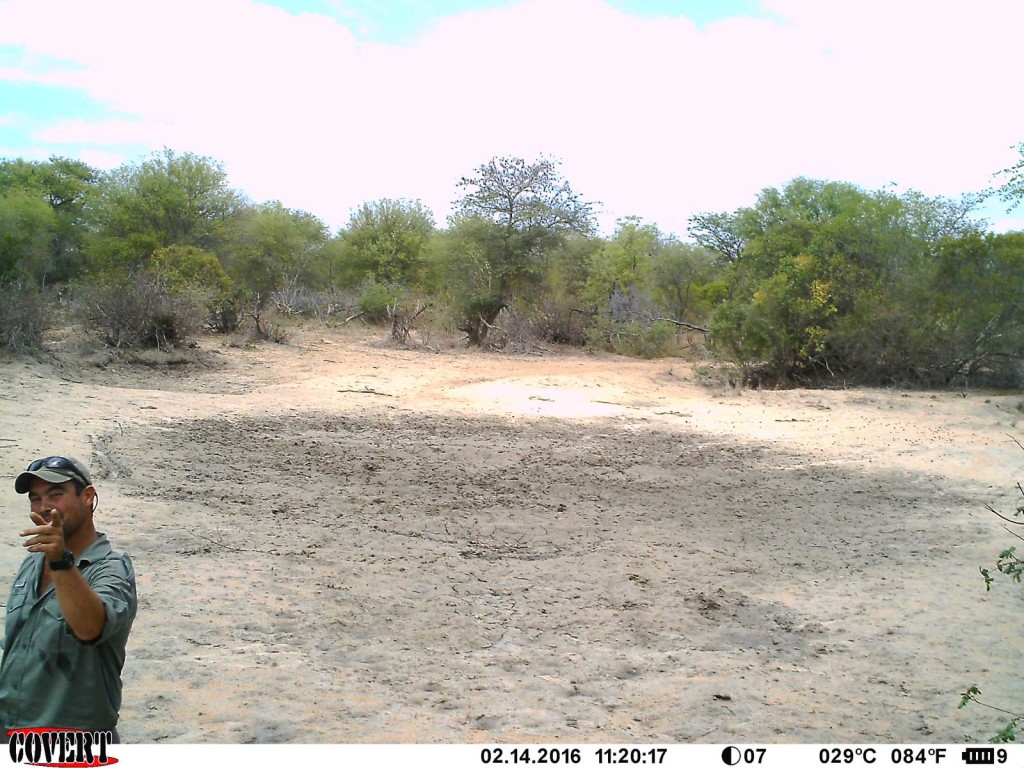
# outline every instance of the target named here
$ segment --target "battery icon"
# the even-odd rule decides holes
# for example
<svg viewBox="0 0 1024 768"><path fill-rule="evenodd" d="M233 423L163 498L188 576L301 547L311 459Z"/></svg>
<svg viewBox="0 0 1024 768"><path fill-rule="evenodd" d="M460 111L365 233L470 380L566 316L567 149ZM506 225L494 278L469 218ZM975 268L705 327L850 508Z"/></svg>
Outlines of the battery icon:
<svg viewBox="0 0 1024 768"><path fill-rule="evenodd" d="M990 747L987 748L976 747L965 749L961 757L967 765L987 765L995 763L995 749Z"/></svg>

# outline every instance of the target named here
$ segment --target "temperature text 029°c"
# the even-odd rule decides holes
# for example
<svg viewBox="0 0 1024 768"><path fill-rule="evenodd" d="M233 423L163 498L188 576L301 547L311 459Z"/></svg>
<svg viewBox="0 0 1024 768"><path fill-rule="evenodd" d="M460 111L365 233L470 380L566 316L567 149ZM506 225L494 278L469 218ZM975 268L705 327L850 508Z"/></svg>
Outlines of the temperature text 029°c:
<svg viewBox="0 0 1024 768"><path fill-rule="evenodd" d="M819 762L827 765L850 764L857 762L863 762L869 764L876 762L877 754L875 748L858 748L824 748L819 751Z"/></svg>

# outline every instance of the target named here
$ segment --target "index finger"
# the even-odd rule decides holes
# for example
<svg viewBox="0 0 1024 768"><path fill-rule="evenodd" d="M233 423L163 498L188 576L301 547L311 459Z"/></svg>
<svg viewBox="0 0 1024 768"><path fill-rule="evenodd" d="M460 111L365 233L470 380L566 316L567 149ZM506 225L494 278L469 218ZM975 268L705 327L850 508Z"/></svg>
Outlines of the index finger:
<svg viewBox="0 0 1024 768"><path fill-rule="evenodd" d="M42 513L31 511L30 518L39 526L55 525L62 526L64 518L63 513L56 509L45 510L49 513L49 517L44 517Z"/></svg>

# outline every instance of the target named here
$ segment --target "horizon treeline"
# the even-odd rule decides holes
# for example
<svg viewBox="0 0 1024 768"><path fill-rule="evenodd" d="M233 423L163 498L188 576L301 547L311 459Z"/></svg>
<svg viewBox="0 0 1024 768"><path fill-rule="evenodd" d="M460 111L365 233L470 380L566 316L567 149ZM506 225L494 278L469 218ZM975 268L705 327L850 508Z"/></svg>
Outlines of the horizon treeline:
<svg viewBox="0 0 1024 768"><path fill-rule="evenodd" d="M850 183L798 177L780 188L765 188L748 208L692 216L686 243L637 216L622 218L609 238L596 234L594 204L579 197L551 159L492 158L456 183L454 212L441 227L422 202L404 199L367 200L336 233L314 215L273 202L255 203L230 186L221 162L167 149L105 173L68 158L0 160L0 347L33 349L62 317L79 324L104 346L120 349L184 344L204 329L233 334L249 323L260 337L274 337L271 314L359 317L388 326L398 342L426 327L462 332L469 344L488 346L559 343L649 357L681 353L683 339L697 337L717 356L740 365L748 378L820 385L855 383L908 386L964 385L1019 386L1024 378L1024 233L993 234L971 213L985 196L969 194L958 200L866 190ZM998 193L1014 206L1024 199L1024 158Z"/></svg>

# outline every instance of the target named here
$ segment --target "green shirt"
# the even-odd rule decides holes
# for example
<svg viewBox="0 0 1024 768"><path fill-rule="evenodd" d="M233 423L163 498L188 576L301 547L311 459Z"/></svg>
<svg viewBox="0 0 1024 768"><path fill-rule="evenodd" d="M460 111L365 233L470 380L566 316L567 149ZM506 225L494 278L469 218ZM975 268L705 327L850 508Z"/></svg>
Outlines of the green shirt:
<svg viewBox="0 0 1024 768"><path fill-rule="evenodd" d="M2 660L0 664L0 727L11 728L41 727L107 730L117 725L122 686L120 675L124 663L126 643L137 609L135 574L129 555L113 552L105 534L101 534L78 558L77 565L85 580L104 603L106 618L101 637L91 641L80 641L66 624L52 582L42 596L37 596L44 560L42 552L29 555L20 567L8 599Z"/></svg>

